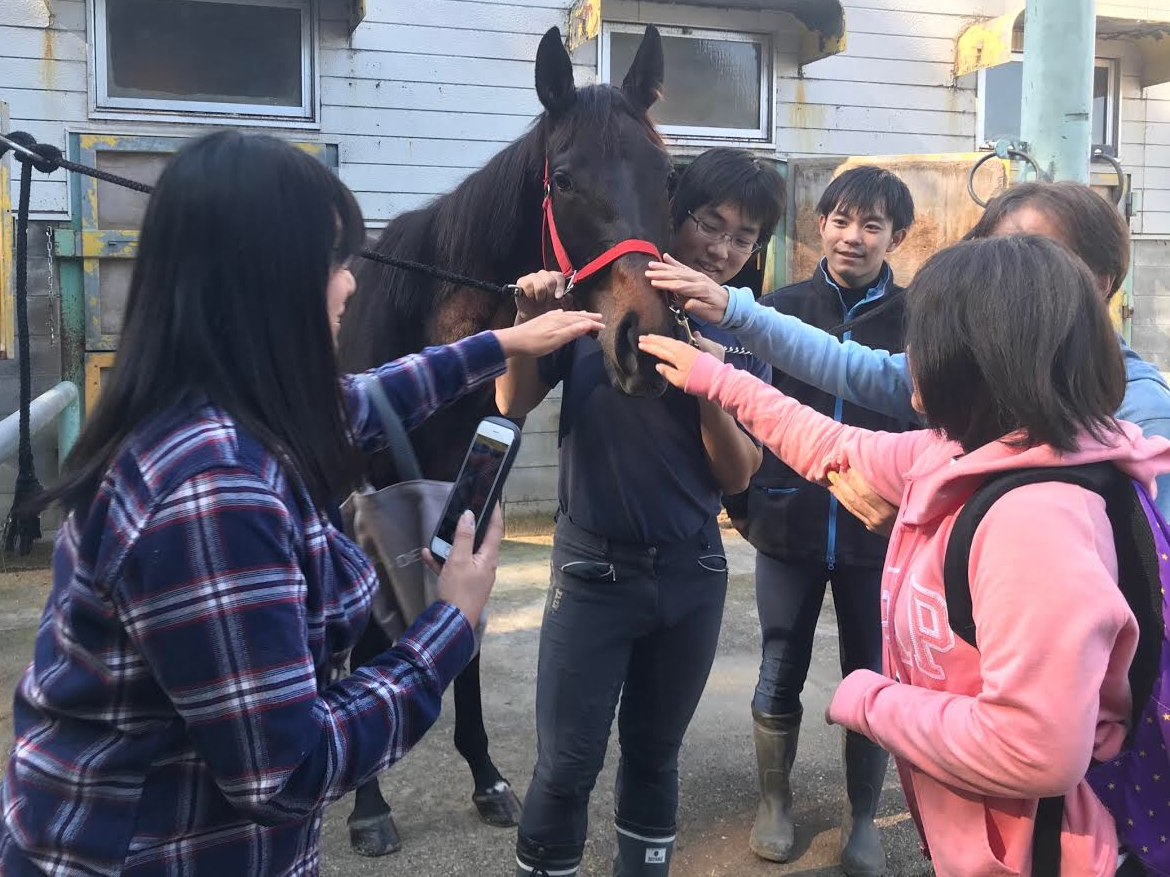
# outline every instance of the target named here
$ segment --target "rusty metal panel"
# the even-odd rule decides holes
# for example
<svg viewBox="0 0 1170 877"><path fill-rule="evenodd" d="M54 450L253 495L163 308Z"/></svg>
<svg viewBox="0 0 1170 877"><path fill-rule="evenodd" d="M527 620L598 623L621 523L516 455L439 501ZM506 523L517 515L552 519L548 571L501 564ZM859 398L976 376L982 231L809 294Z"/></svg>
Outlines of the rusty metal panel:
<svg viewBox="0 0 1170 877"><path fill-rule="evenodd" d="M904 243L889 260L899 284L907 284L922 264L937 251L958 241L981 218L982 210L967 193L967 179L971 168L982 154L957 154L872 157L839 157L791 159L789 163L789 206L788 233L790 246L787 277L789 283L809 277L822 257L816 206L824 189L841 172L858 165L878 165L898 174L910 189L915 203L916 219ZM985 199L1005 186L1008 179L1006 162L988 161L980 169L976 178L976 191Z"/></svg>
<svg viewBox="0 0 1170 877"><path fill-rule="evenodd" d="M843 52L846 47L846 28L844 10L839 0L686 0L693 6L787 13L801 39L799 62L803 65ZM604 0L574 0L568 14L567 48L571 51L600 34L603 16L602 5Z"/></svg>
<svg viewBox="0 0 1170 877"><path fill-rule="evenodd" d="M575 0L569 12L569 20L567 40L567 49L571 51L600 35L601 25L601 12L602 0Z"/></svg>
<svg viewBox="0 0 1170 877"><path fill-rule="evenodd" d="M1024 6L1019 2L1009 12L991 19L973 24L962 33L957 41L956 49L955 75L960 76L982 69L1006 63L1012 59L1014 33L1022 24Z"/></svg>
<svg viewBox="0 0 1170 877"><path fill-rule="evenodd" d="M1165 13L1158 15L1131 15L1118 8L1115 14L1098 14L1096 18L1096 39L1104 41L1126 41L1134 44L1142 55L1141 84L1143 88L1170 81L1170 20ZM1024 2L1014 2L1004 14L972 24L963 31L956 42L955 75L960 76L1010 61L1014 51L1018 51L1024 25ZM1102 12L1103 4L1098 4L1098 10Z"/></svg>

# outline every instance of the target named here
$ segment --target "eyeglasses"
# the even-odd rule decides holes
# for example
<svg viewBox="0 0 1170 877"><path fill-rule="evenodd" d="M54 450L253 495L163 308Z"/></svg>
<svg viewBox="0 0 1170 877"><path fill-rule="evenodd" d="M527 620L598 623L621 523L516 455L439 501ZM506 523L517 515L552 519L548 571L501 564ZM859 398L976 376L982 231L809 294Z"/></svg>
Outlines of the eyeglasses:
<svg viewBox="0 0 1170 877"><path fill-rule="evenodd" d="M697 232L703 237L709 240L718 242L727 241L731 249L741 254L750 256L761 248L761 244L757 241L741 237L724 232L719 228L703 220L692 212L688 210L687 217L695 223Z"/></svg>

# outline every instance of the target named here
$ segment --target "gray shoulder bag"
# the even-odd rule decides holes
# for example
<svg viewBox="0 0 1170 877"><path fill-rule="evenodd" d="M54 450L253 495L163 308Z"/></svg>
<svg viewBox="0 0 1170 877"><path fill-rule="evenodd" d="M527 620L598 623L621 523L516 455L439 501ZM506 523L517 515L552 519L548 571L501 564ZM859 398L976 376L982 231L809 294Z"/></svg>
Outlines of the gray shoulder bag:
<svg viewBox="0 0 1170 877"><path fill-rule="evenodd" d="M359 377L362 385L383 426L385 442L402 481L380 489L367 485L350 495L342 510L348 533L376 564L380 584L372 605L372 618L392 641L396 641L417 617L437 599L437 578L422 560L422 548L428 547L452 487L451 483L424 479L404 426L377 380L369 377ZM477 649L486 621L485 611L476 630Z"/></svg>

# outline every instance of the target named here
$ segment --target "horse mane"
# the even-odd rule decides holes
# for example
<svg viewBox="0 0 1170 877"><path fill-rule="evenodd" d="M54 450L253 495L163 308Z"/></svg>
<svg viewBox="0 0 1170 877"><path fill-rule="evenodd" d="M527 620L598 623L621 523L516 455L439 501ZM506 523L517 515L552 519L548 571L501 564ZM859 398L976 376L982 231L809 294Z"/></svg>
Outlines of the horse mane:
<svg viewBox="0 0 1170 877"><path fill-rule="evenodd" d="M455 189L390 221L373 247L376 252L429 264L501 285L540 267L542 242L540 232L544 163L549 147L559 148L580 138L590 138L603 153L617 149L619 121L621 115L638 121L655 144L666 148L648 115L634 107L619 88L607 85L579 87L572 110L554 124L546 112L537 117L526 133L495 155L484 167L470 174ZM460 287L368 260L361 260L355 271L359 290L347 307L347 323L361 327L342 332L339 351L342 369L353 372L420 349L426 344L426 320L436 305Z"/></svg>

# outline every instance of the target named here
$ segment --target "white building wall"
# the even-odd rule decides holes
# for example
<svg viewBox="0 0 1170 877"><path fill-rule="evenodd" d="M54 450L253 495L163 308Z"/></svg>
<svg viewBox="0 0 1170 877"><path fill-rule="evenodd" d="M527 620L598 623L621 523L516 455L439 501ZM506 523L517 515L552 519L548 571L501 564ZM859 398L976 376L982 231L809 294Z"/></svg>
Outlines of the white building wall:
<svg viewBox="0 0 1170 877"><path fill-rule="evenodd" d="M533 62L540 37L551 26L565 27L570 0L367 0L367 19L350 35L338 0L319 0L319 130L265 128L268 132L338 144L342 179L356 192L372 228L446 190L525 130L540 109L533 90ZM775 153L782 156L969 152L975 147L978 97L973 76L956 83L953 71L956 38L973 21L1005 12L1014 5L1003 0L864 0L846 3L847 52L798 69L796 35L775 41ZM68 131L196 135L214 126L89 119L85 0L0 0L0 97L11 106L12 126L65 149ZM1134 177L1136 250L1134 340L1137 349L1170 368L1170 290L1165 280L1170 232L1170 85L1141 89L1137 54L1123 43L1100 43L1097 54L1122 58L1121 160ZM737 12L631 0L605 0L607 19L747 30L775 30L778 14ZM511 493L517 508L542 509L552 500L551 468L555 463L555 405L535 416ZM33 213L43 220L67 221L70 203L66 176L59 173L34 183ZM1170 0L1101 4L1098 11L1170 18ZM578 83L596 81L596 43L583 46L575 55Z"/></svg>

